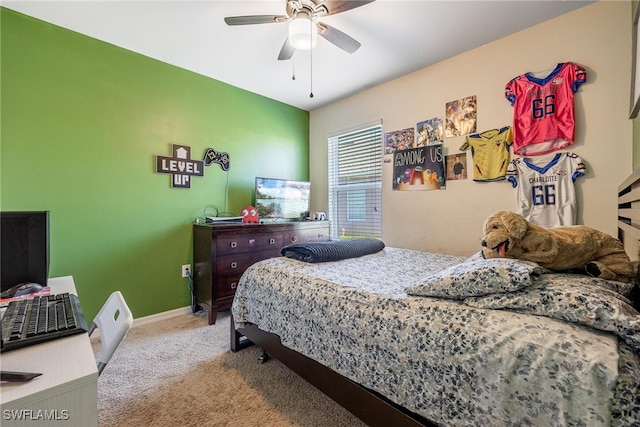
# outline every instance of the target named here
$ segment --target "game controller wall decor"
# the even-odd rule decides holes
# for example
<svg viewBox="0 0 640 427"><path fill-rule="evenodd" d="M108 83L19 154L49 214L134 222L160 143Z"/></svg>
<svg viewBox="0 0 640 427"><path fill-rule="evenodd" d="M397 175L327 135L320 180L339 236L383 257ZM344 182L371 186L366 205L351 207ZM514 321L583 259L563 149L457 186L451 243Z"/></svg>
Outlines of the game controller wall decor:
<svg viewBox="0 0 640 427"><path fill-rule="evenodd" d="M219 152L212 148L208 148L204 156L204 165L209 166L214 163L219 164L224 171L228 171L230 168L230 157L228 153L224 152Z"/></svg>

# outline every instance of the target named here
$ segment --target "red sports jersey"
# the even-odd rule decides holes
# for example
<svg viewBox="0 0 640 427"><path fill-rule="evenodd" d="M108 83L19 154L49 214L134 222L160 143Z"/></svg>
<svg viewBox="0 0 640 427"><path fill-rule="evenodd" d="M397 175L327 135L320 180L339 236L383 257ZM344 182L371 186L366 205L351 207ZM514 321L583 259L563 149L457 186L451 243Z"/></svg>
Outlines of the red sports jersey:
<svg viewBox="0 0 640 427"><path fill-rule="evenodd" d="M582 66L569 62L559 63L549 75L543 78L537 78L531 73L526 73L515 78L505 85L505 96L514 108L513 121L513 127L514 137L513 150L515 154L528 156L544 154L559 150L570 145L574 142L574 129L575 125L574 110L574 94L582 83L586 83L586 71Z"/></svg>

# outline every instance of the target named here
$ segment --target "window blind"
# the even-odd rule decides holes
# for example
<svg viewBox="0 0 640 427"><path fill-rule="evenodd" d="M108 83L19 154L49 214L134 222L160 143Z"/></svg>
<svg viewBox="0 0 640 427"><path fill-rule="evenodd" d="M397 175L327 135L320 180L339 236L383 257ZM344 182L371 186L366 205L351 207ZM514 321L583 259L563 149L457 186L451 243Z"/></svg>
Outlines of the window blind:
<svg viewBox="0 0 640 427"><path fill-rule="evenodd" d="M375 125L345 133L328 139L329 155L329 219L332 225L331 235L340 238L367 237L382 237L382 203L381 199L382 177L382 125Z"/></svg>

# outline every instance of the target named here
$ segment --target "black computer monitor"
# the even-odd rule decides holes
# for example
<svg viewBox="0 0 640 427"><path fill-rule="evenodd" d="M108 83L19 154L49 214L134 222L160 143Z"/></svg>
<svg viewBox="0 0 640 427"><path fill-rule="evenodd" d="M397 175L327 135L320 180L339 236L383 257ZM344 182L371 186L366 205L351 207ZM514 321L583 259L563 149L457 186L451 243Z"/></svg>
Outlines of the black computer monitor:
<svg viewBox="0 0 640 427"><path fill-rule="evenodd" d="M0 284L2 292L18 283L32 282L46 287L49 269L49 211L1 211L0 216Z"/></svg>

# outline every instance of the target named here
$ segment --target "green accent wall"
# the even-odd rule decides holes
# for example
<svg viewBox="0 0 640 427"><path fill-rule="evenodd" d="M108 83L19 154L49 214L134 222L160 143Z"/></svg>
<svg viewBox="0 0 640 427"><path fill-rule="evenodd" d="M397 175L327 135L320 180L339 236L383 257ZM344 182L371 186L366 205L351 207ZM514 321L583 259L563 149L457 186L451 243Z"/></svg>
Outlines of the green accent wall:
<svg viewBox="0 0 640 427"><path fill-rule="evenodd" d="M0 210L50 210L50 277L73 275L87 320L91 321L111 291L121 290L136 318L190 305L189 281L180 277L181 265L192 264L192 222L209 205L238 216L243 207L252 203L255 175L307 180L309 173L309 116L308 112L27 16L0 7L1 66L0 103ZM205 177L192 177L190 189L171 189L171 175L155 174L155 155L170 156L172 143L190 146L193 159L202 160L207 147L230 153L231 167L228 174L217 164L204 168Z"/></svg>

